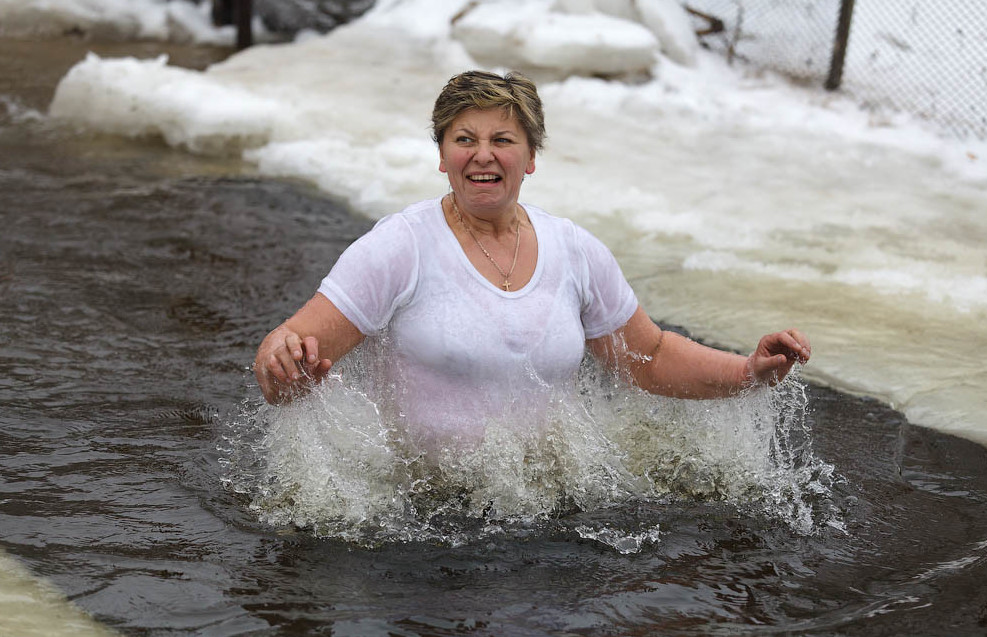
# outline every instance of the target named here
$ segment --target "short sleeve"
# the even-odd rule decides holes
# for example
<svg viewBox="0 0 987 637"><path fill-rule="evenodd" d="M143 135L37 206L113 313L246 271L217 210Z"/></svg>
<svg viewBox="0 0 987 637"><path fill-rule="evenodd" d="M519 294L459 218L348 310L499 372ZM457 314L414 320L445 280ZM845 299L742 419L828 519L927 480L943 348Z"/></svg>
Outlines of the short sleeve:
<svg viewBox="0 0 987 637"><path fill-rule="evenodd" d="M576 226L576 238L582 258L581 289L582 296L581 317L587 339L595 338L612 333L626 324L637 309L638 301L612 253L602 242L583 228Z"/></svg>
<svg viewBox="0 0 987 637"><path fill-rule="evenodd" d="M392 215L382 219L367 233L347 248L321 283L317 291L325 296L366 336L384 329L390 321L396 309L413 293L418 276L419 251L414 235L401 215Z"/></svg>

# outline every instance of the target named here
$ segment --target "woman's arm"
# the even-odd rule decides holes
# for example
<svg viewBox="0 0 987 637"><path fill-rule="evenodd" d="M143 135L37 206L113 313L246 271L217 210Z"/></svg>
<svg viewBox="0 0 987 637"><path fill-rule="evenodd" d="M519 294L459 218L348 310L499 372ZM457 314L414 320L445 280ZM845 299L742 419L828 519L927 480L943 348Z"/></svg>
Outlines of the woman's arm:
<svg viewBox="0 0 987 637"><path fill-rule="evenodd" d="M326 376L333 364L361 342L365 336L324 295L317 293L291 317L267 335L259 347L254 364L254 372L264 396L269 403L276 404L290 400L292 396L304 391Z"/></svg>
<svg viewBox="0 0 987 637"><path fill-rule="evenodd" d="M808 362L811 352L808 339L795 329L764 336L753 353L747 357L706 347L673 332L661 331L639 306L629 322L614 334L589 340L588 345L595 356L606 364L627 371L636 385L650 392L680 398L716 398L732 395L746 387L761 383L774 384L784 378L796 362Z"/></svg>

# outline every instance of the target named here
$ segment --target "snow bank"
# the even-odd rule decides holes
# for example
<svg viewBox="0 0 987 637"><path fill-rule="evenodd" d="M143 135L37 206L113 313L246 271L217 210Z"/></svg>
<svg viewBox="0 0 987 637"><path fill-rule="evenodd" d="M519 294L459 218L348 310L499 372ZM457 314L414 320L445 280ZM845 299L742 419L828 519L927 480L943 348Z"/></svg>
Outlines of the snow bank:
<svg viewBox="0 0 987 637"><path fill-rule="evenodd" d="M479 63L491 66L507 66L522 70L551 71L564 76L572 74L589 75L620 75L648 73L657 60L659 44L648 30L637 23L600 14L566 14L552 11L548 3L526 3L499 1L475 6L458 18L451 33Z"/></svg>
<svg viewBox="0 0 987 637"><path fill-rule="evenodd" d="M650 73L658 61L659 53L679 64L690 66L694 64L698 43L685 11L676 0L536 0L494 0L489 2L467 4L453 19L452 34L480 64L509 67L557 76L579 75L636 76Z"/></svg>
<svg viewBox="0 0 987 637"><path fill-rule="evenodd" d="M676 0L556 0L552 9L564 13L591 15L601 13L623 20L642 24L656 37L662 53L674 62L687 66L693 66L699 45L687 14L681 3Z"/></svg>
<svg viewBox="0 0 987 637"><path fill-rule="evenodd" d="M284 105L241 88L222 84L193 71L167 66L165 55L149 62L131 58L104 60L90 53L85 60L74 66L58 85L49 114L96 130L127 136L160 136L170 145L205 154L225 153L263 144L269 141L277 116L286 116Z"/></svg>
<svg viewBox="0 0 987 637"><path fill-rule="evenodd" d="M210 18L210 3L204 2L200 5L183 0L0 0L0 36L15 37L48 37L71 33L80 33L94 38L128 40L146 39L222 45L230 45L234 42L235 32L233 27L214 28ZM255 24L255 32L262 32L262 26L259 22Z"/></svg>

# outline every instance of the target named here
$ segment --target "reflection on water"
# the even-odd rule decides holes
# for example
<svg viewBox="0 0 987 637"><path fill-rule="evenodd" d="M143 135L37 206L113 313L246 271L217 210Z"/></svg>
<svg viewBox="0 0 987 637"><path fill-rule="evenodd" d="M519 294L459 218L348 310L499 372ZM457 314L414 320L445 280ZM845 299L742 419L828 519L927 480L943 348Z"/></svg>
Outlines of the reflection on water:
<svg viewBox="0 0 987 637"><path fill-rule="evenodd" d="M590 401L565 405L558 426L530 439L507 431L482 453L440 459L430 472L377 421L368 403L339 382L282 414L259 408L247 368L261 336L308 297L341 249L369 226L324 200L283 184L203 176L237 168L183 159L165 149L90 138L83 146L41 122L5 121L0 128L0 225L0 547L104 624L134 635L387 635L863 634L981 635L987 622L987 472L987 449L906 424L900 415L878 404L810 386L804 405L799 384L743 401L679 405L602 392L591 375L583 380ZM233 440L261 443L240 456L225 450ZM372 543L366 527L383 519L386 524ZM785 513L774 504L809 504ZM313 490L289 495L291 484ZM350 464L331 466L332 453ZM19 617L44 626L44 617Z"/></svg>

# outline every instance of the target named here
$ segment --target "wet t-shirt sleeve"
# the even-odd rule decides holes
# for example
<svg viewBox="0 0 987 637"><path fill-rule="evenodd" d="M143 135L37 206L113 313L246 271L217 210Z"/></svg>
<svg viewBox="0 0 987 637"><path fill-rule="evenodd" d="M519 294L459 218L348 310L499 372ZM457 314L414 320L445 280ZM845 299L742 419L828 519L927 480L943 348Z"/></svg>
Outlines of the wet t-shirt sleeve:
<svg viewBox="0 0 987 637"><path fill-rule="evenodd" d="M321 283L317 291L325 296L365 335L371 335L387 327L396 309L412 294L418 275L419 250L414 236L400 215L392 215L379 221L374 228L347 248Z"/></svg>
<svg viewBox="0 0 987 637"><path fill-rule="evenodd" d="M591 339L612 333L626 324L638 307L638 301L612 253L601 241L584 229L576 226L576 238L580 262L578 266L582 300L581 305L581 316L586 338Z"/></svg>

